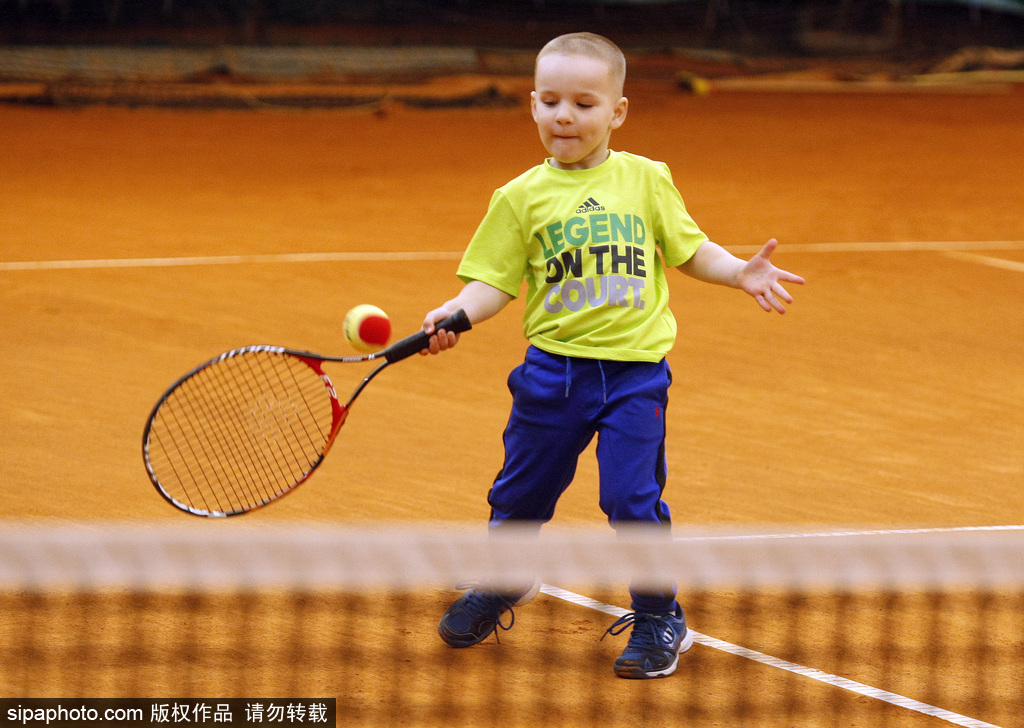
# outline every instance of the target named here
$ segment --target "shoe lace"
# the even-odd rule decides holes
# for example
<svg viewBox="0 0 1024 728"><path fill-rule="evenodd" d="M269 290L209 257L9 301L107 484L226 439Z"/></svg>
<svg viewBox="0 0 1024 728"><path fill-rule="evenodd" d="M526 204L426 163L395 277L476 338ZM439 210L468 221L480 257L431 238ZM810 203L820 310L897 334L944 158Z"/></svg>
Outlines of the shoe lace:
<svg viewBox="0 0 1024 728"><path fill-rule="evenodd" d="M515 618L513 607L513 602L498 592L487 590L478 582L467 582L458 584L456 588L460 590L467 590L466 600L467 606L485 612L492 612L497 627L504 631L508 631L514 626ZM508 611L509 620L507 625L502 622L502 611ZM500 643L497 628L495 634L495 639Z"/></svg>
<svg viewBox="0 0 1024 728"><path fill-rule="evenodd" d="M651 614L632 612L620 618L609 627L602 636L600 640L609 635L615 636L620 634L631 626L635 627L627 644L645 647L657 645L656 630L657 617Z"/></svg>

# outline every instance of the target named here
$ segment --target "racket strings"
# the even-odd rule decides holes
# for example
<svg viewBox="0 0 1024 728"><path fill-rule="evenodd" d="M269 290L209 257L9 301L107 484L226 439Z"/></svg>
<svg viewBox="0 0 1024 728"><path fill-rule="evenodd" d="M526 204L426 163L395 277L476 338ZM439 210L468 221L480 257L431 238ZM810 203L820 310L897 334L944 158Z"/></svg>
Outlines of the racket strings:
<svg viewBox="0 0 1024 728"><path fill-rule="evenodd" d="M241 410L232 398L224 396L223 385L217 380L216 371L227 367L218 365L201 371L176 389L161 408L151 436L151 460L155 460L154 447L163 451L173 475L157 472L161 484L174 499L206 510L223 510L233 504L254 500L251 472L252 456L247 454L242 461L247 467L236 467L234 477L224 471L223 463L230 457L237 458L247 443L232 433L232 423L239 422ZM156 426L162 422L166 428Z"/></svg>
<svg viewBox="0 0 1024 728"><path fill-rule="evenodd" d="M302 467L304 474L312 463L307 454L312 451L320 454L319 446L328 439L329 420L327 429L321 427L321 422L315 417L302 416L313 411L309 395L315 394L313 401L324 401L324 386L318 375L315 379L309 377L308 373L313 371L306 367L301 369L294 367L273 367L272 373L276 378L279 391L295 393L302 403L289 399L290 410L285 413L286 417L280 418L281 411L277 409L264 409L264 414L271 413L275 415L268 429L268 433L289 429L293 437L283 439L282 445L287 446L291 452L293 463ZM263 368L251 367L254 375L269 373ZM301 384L297 376L299 370L305 375ZM252 366L255 362L250 358L246 362ZM310 392L306 387L313 387ZM283 378L287 373L288 379Z"/></svg>
<svg viewBox="0 0 1024 728"><path fill-rule="evenodd" d="M198 429L202 439L186 439L185 444L198 461L207 462L207 467L199 472L200 477L195 482L207 485L196 490L208 510L219 510L222 504L260 503L267 496L259 478L254 477L256 465L263 465L261 453L238 425L246 416L243 395L237 388L243 379L234 384L230 376L239 377L238 373L229 376L229 368L214 366L197 375L214 380L209 387L194 387L193 397L183 398L183 403L186 407L184 422ZM246 465L229 471L230 462ZM224 411L225 417L210 416L220 410ZM242 365L244 357L232 363ZM264 477L270 476L263 467Z"/></svg>
<svg viewBox="0 0 1024 728"><path fill-rule="evenodd" d="M160 413L173 422L174 427L168 426L166 432L171 444L163 447L168 456L168 463L172 468L184 498L178 498L192 505L200 505L207 510L216 510L219 504L232 502L221 479L213 477L211 470L217 462L210 459L210 446L204 447L204 443L215 443L218 450L223 451L227 449L225 432L217 419L210 418L207 414L215 409L210 400L210 388L198 386L201 377L209 376L210 372L204 370L191 380L187 389L181 388L175 391L173 402L166 402ZM165 477L160 480L167 487L172 486L173 482ZM222 492L219 498L216 492L218 486ZM203 482L203 487L195 487L198 482Z"/></svg>
<svg viewBox="0 0 1024 728"><path fill-rule="evenodd" d="M320 374L303 360L279 352L243 350L201 369L171 392L154 417L150 433L149 458L156 478L169 497L192 509L217 513L229 513L247 510L269 502L303 480L322 457L329 438L333 416L331 402Z"/></svg>

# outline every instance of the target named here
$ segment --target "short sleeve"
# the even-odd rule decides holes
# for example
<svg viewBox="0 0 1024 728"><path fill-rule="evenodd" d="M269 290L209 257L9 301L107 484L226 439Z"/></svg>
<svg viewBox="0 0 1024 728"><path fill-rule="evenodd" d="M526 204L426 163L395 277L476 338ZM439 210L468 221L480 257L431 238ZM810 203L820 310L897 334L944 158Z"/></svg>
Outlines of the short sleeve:
<svg viewBox="0 0 1024 728"><path fill-rule="evenodd" d="M708 241L707 235L703 233L688 213L681 195L673 182L670 170L664 163L658 163L662 173L656 178L654 193L657 203L655 207L657 216L657 237L666 267L676 267L688 261L702 244Z"/></svg>
<svg viewBox="0 0 1024 728"><path fill-rule="evenodd" d="M514 297L518 296L524 273L527 258L526 243L522 227L512 207L501 190L497 190L492 197L487 213L470 241L456 274L464 281L479 280Z"/></svg>

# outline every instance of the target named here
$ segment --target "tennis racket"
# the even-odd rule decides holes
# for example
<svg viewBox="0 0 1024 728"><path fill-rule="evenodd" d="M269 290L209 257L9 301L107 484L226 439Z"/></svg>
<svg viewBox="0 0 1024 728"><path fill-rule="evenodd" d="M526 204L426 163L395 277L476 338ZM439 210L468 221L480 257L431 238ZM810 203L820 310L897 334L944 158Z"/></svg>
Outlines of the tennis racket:
<svg viewBox="0 0 1024 728"><path fill-rule="evenodd" d="M420 331L378 352L360 356L327 356L275 346L250 346L228 351L202 364L181 377L159 398L146 423L143 435L143 456L148 475L158 492L174 507L196 516L223 517L243 514L279 499L308 479L325 458L352 406L369 382L388 366L427 348L430 336ZM323 367L324 362L352 363L382 360L361 382L343 405ZM472 328L464 311L460 310L434 327L459 334Z"/></svg>

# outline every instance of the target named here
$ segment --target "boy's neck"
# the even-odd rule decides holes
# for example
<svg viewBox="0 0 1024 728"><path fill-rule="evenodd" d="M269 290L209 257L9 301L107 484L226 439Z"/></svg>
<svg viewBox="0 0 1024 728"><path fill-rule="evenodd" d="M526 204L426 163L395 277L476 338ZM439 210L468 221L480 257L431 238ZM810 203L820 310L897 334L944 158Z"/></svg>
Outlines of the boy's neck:
<svg viewBox="0 0 1024 728"><path fill-rule="evenodd" d="M563 166L556 158L552 157L550 158L549 163L554 168L566 171L578 171L595 168L600 166L610 159L612 153L610 149L606 149L603 157L597 163L580 166L576 164L568 166Z"/></svg>

